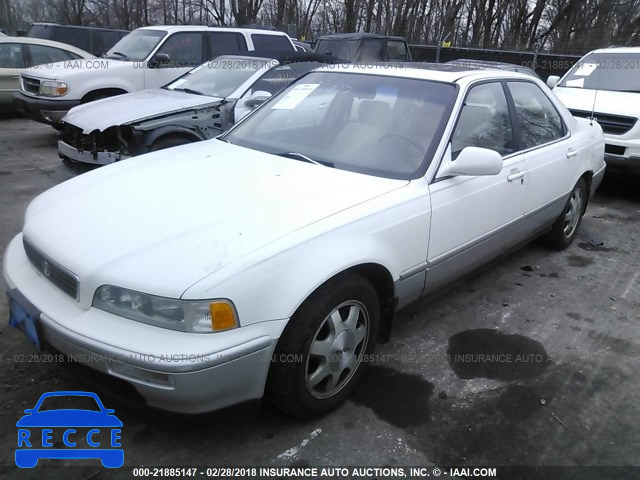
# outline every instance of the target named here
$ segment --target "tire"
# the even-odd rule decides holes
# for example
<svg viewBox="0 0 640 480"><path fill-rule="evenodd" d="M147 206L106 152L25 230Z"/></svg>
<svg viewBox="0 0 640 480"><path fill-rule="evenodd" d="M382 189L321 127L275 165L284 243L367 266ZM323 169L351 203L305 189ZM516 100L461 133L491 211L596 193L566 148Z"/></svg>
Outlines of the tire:
<svg viewBox="0 0 640 480"><path fill-rule="evenodd" d="M187 139L188 138L172 135L174 136L165 136L161 137L153 142L150 146L148 151L151 152L157 151L176 146L192 143L191 140Z"/></svg>
<svg viewBox="0 0 640 480"><path fill-rule="evenodd" d="M317 290L300 306L287 325L275 350L267 381L266 398L279 409L292 416L303 419L311 418L333 410L347 399L362 378L368 362L361 360L374 351L380 320L380 304L376 291L366 279L357 274L346 274L329 281ZM350 315L356 322L350 322Z"/></svg>
<svg viewBox="0 0 640 480"><path fill-rule="evenodd" d="M580 226L584 212L585 212L588 198L587 184L582 177L573 189L565 206L561 214L555 222L550 230L543 238L545 244L551 248L558 250L562 250L568 247L574 239Z"/></svg>

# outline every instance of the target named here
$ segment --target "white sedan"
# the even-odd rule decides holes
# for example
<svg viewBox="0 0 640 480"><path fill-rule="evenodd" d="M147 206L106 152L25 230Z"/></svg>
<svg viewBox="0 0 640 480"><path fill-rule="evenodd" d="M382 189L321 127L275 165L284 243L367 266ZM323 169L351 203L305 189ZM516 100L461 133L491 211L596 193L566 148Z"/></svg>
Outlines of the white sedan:
<svg viewBox="0 0 640 480"><path fill-rule="evenodd" d="M27 209L23 232L12 240L4 258L4 276L11 303L11 324L22 329L37 348L50 346L130 384L154 407L181 412L206 412L264 395L285 411L300 418L321 414L344 402L360 380L380 333L388 330L393 313L520 244L543 234L548 244L561 250L573 241L589 198L604 176L604 135L596 122L574 118L541 81L523 74L509 72L332 66L311 72L263 105L220 138L149 154L76 177L38 196Z"/></svg>

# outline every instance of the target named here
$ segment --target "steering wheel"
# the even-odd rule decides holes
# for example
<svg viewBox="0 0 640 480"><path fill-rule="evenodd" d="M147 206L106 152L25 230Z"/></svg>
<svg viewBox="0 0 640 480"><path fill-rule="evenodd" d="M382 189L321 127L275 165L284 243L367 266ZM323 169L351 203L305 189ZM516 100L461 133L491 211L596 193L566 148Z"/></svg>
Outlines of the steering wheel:
<svg viewBox="0 0 640 480"><path fill-rule="evenodd" d="M378 141L378 143L382 143L388 139L397 139L401 140L415 149L418 154L422 155L424 151L423 147L415 141L410 138L403 135L393 133L391 134L387 134L381 137Z"/></svg>

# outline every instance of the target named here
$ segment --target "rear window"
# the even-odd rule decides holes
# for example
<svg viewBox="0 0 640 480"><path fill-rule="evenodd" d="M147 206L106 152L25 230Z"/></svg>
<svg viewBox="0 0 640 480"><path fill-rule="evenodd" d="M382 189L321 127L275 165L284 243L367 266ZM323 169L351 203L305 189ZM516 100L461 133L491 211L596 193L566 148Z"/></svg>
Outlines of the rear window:
<svg viewBox="0 0 640 480"><path fill-rule="evenodd" d="M295 51L287 36L281 35L252 34L252 38L254 45L255 51L259 52L262 51L275 51L273 50Z"/></svg>
<svg viewBox="0 0 640 480"><path fill-rule="evenodd" d="M316 53L321 53L328 54L339 59L350 61L354 59L359 42L354 40L350 41L346 40L319 40L316 46Z"/></svg>

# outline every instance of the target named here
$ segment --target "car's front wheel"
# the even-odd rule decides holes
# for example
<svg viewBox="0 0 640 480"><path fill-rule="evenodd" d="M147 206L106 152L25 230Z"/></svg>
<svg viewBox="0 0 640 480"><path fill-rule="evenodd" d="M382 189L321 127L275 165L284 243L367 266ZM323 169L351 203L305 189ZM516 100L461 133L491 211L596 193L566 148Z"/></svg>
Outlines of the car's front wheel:
<svg viewBox="0 0 640 480"><path fill-rule="evenodd" d="M544 238L546 244L552 248L559 250L566 248L571 244L576 235L586 208L588 197L587 184L582 177L574 187L561 214L553 225L551 229Z"/></svg>
<svg viewBox="0 0 640 480"><path fill-rule="evenodd" d="M364 373L367 355L373 351L380 321L380 311L379 300L375 290L367 280L357 274L347 274L330 281L323 285L303 303L290 320L279 341L272 359L267 386L267 398L278 408L289 414L299 418L308 418L325 413L337 407L351 394Z"/></svg>

